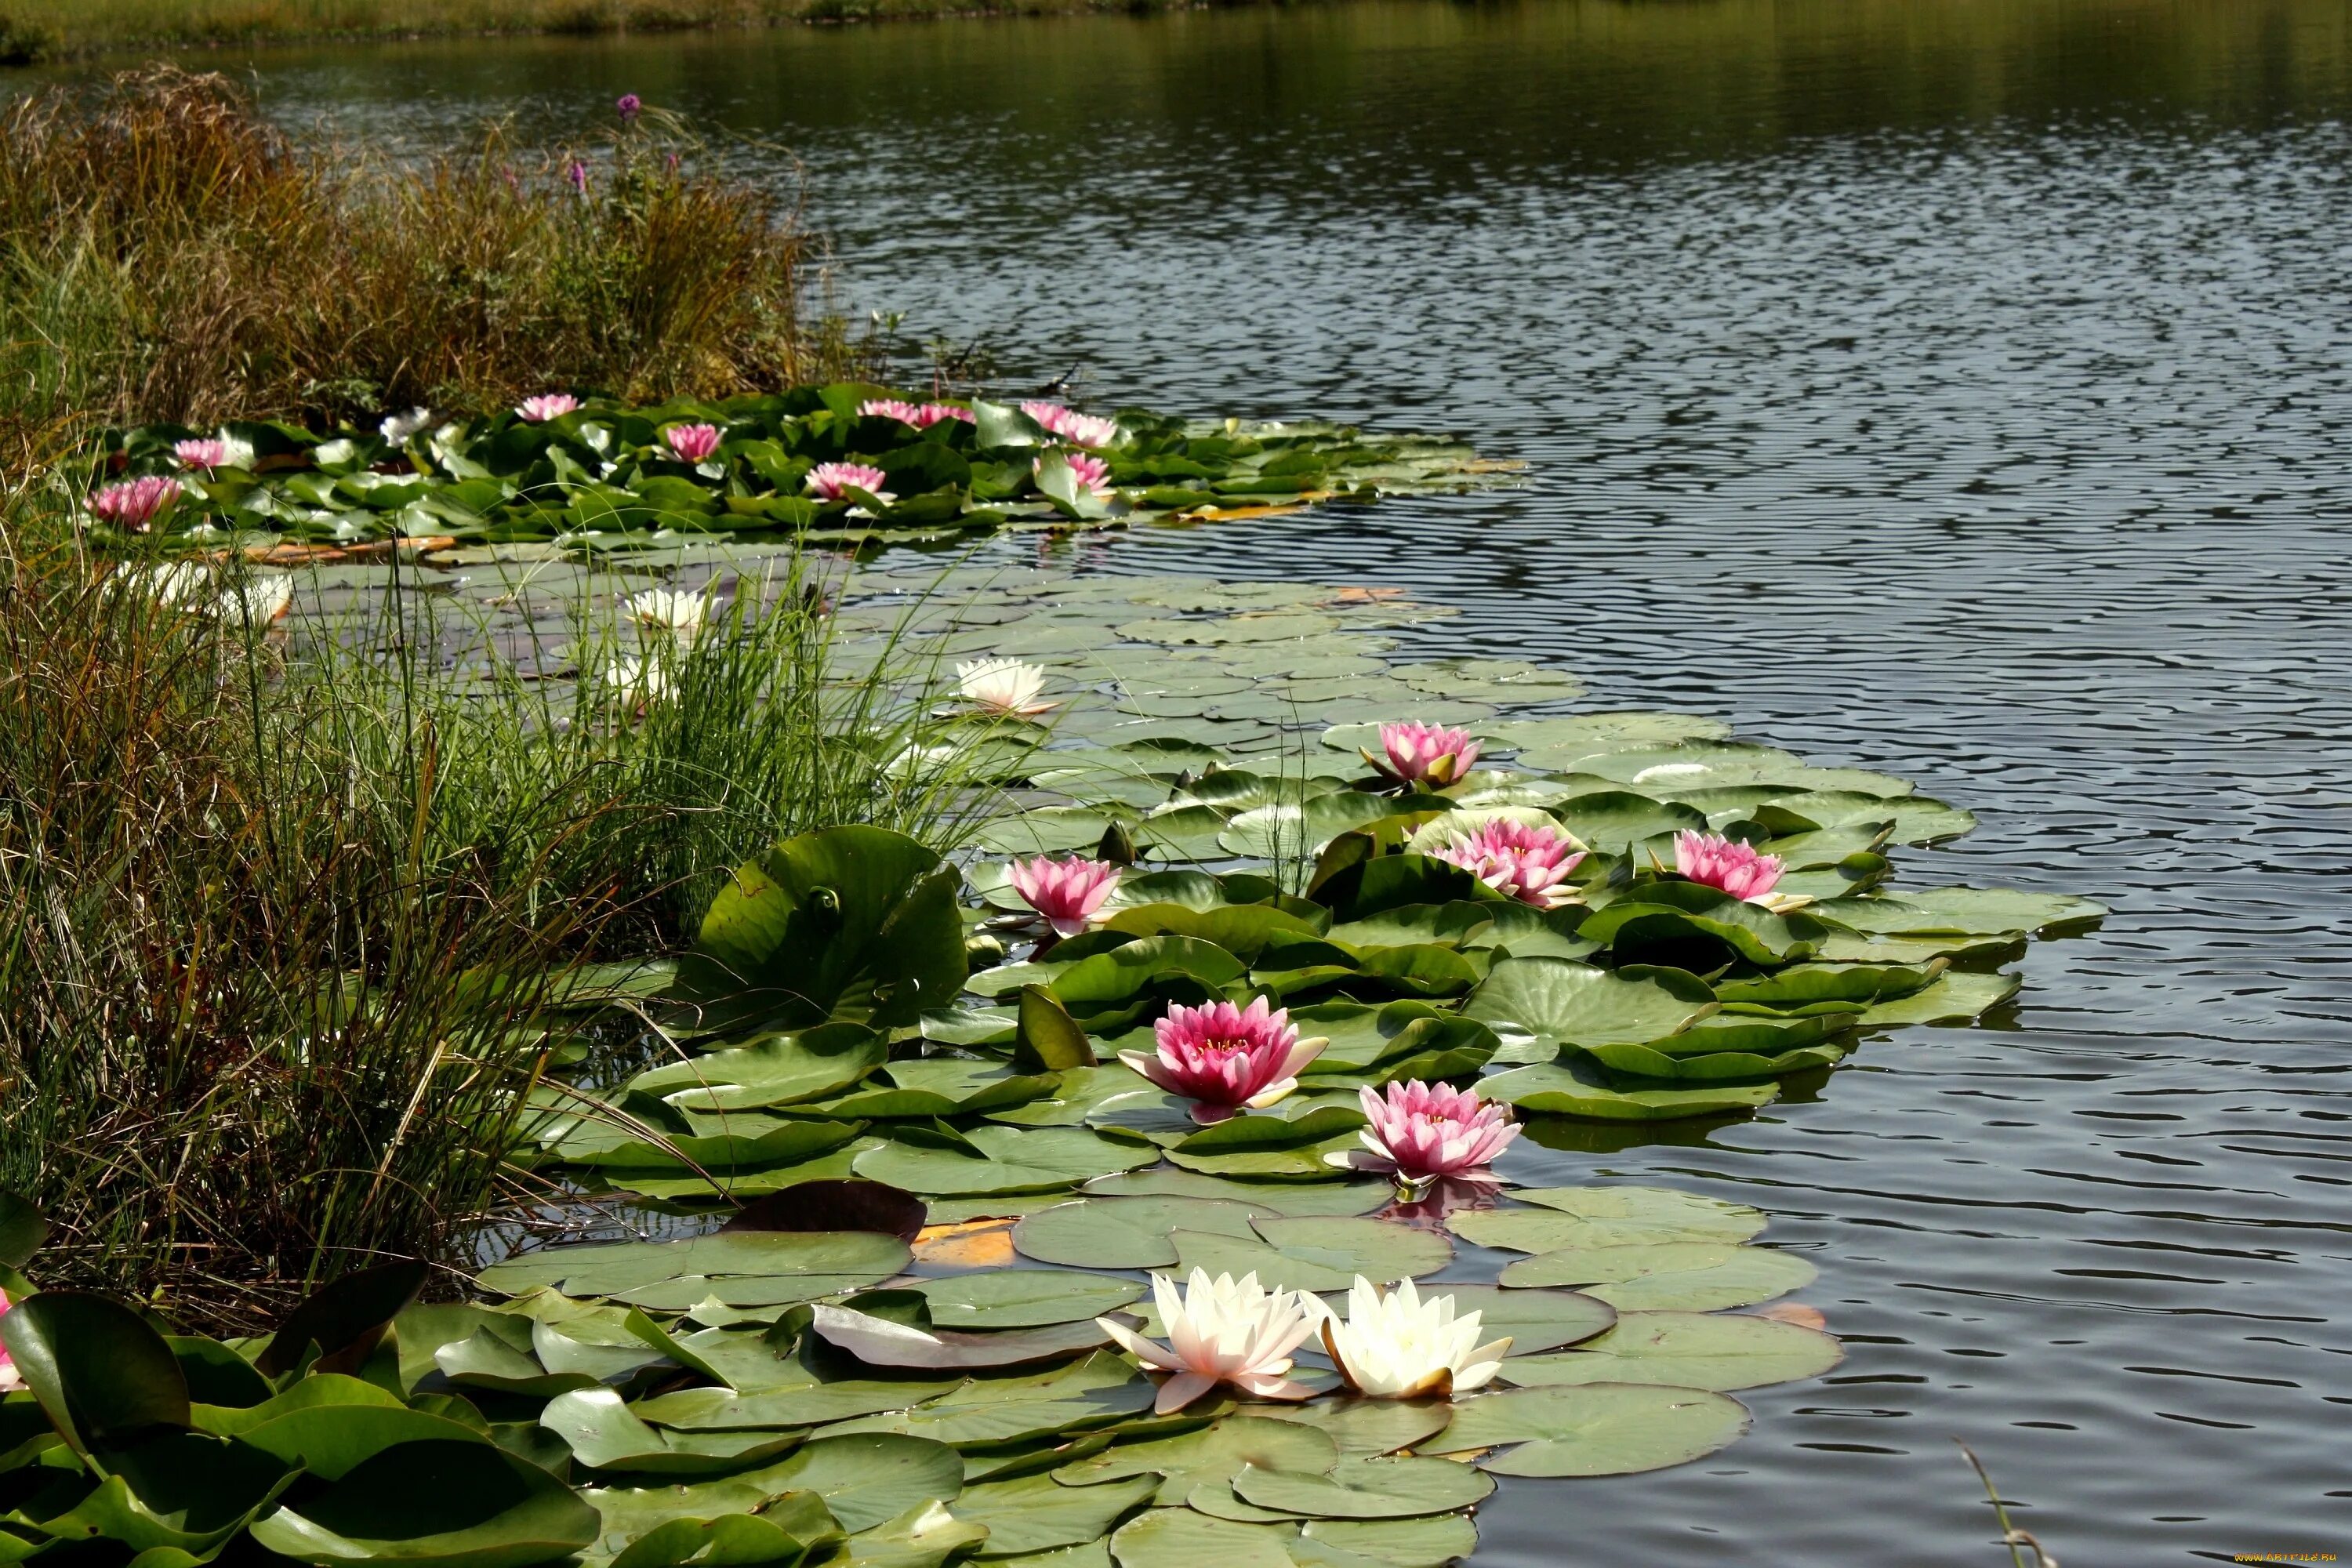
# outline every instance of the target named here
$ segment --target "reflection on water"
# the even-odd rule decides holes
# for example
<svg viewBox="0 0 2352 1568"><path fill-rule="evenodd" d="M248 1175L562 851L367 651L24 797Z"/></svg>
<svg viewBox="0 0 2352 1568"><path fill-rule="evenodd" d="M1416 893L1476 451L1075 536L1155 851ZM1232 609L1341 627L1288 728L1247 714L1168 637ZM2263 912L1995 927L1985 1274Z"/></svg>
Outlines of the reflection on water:
<svg viewBox="0 0 2352 1568"><path fill-rule="evenodd" d="M1772 742L1902 773L1982 815L1983 830L1913 873L2082 891L2118 910L2099 935L2033 950L2021 1004L2000 1028L1910 1031L1763 1117L1658 1141L1568 1139L1517 1155L1521 1179L1663 1178L1758 1203L1823 1272L1811 1297L1851 1346L1832 1379L1755 1395L1756 1434L1705 1464L1626 1481L1510 1486L1486 1513L1484 1562L1589 1563L1998 1563L1953 1435L1976 1446L2069 1568L2352 1548L2341 1407L2352 1403L2346 1000L2352 993L2352 700L2349 696L2352 352L2352 9L2329 2L1419 5L276 55L254 61L273 105L375 134L425 135L510 108L533 134L577 126L625 89L788 143L840 251L845 297L908 311L910 332L988 339L1038 378L1078 362L1097 401L1454 426L1536 468L1523 491L1306 516L1269 526L1080 542L1048 553L1088 569L1409 583L1471 611L1432 635L1569 664L1608 702L1698 707Z"/></svg>

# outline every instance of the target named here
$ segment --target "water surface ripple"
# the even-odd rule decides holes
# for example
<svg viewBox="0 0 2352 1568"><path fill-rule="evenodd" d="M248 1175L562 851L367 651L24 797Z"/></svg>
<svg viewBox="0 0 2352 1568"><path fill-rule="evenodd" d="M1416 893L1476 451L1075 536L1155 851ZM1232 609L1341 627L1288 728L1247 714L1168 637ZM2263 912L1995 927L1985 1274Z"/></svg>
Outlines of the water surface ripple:
<svg viewBox="0 0 2352 1568"><path fill-rule="evenodd" d="M1580 5L1410 6L269 56L255 61L279 111L414 135L520 102L527 128L574 122L624 89L780 137L805 162L814 214L836 237L845 299L907 310L910 333L987 338L1034 376L1081 363L1091 400L1454 427L1533 468L1524 489L1069 546L1050 555L1092 570L1404 584L1465 611L1420 641L1552 658L1586 675L1601 703L1691 707L1807 753L1896 772L1981 814L1981 831L1906 875L2080 891L2116 909L2095 936L2033 950L2021 1003L1983 1028L1910 1031L1871 1046L1816 1098L1683 1140L1533 1152L1521 1177L1663 1180L1756 1203L1822 1273L1808 1295L1850 1347L1836 1375L1753 1395L1755 1434L1702 1464L1630 1480L1510 1485L1485 1514L1481 1562L1610 1563L1994 1563L2003 1557L1950 1437L1976 1446L2068 1568L2352 1549L2352 1485L2342 1438L2352 1397L2352 17L2340 4Z"/></svg>

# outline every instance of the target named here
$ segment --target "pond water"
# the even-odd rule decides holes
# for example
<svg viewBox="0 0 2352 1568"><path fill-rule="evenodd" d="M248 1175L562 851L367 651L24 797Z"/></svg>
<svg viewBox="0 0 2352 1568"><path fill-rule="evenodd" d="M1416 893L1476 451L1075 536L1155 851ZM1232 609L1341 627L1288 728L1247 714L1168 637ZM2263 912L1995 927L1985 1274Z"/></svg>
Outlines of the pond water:
<svg viewBox="0 0 2352 1568"><path fill-rule="evenodd" d="M2352 1400L2352 13L2340 1L1395 5L263 54L250 62L278 112L417 138L512 109L533 133L586 125L623 89L788 144L838 251L843 300L907 311L908 334L989 342L1009 371L1036 381L1078 364L1083 401L1454 428L1533 468L1522 489L1048 548L1078 568L1407 584L1467 612L1432 637L1572 667L1603 702L1719 712L1754 738L1901 774L1983 816L1979 833L1906 874L2080 892L2116 906L2097 935L2033 948L2020 1004L1974 1031L1918 1029L1870 1046L1819 1095L1700 1135L1530 1153L1522 1180L1654 1179L1758 1204L1823 1276L1808 1296L1850 1348L1831 1379L1754 1394L1754 1435L1700 1465L1619 1481L1511 1484L1483 1513L1482 1563L1995 1563L2004 1557L1952 1437L1975 1446L2067 1568L2352 1549L2352 1471L2340 1443Z"/></svg>

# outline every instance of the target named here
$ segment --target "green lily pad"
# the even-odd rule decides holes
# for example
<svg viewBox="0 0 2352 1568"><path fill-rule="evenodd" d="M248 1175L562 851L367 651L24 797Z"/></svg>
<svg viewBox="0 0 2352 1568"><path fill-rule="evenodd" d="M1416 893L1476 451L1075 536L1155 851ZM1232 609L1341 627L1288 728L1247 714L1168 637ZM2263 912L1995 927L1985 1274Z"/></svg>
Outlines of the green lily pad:
<svg viewBox="0 0 2352 1568"><path fill-rule="evenodd" d="M871 1030L855 1024L837 1024L793 1033L768 1036L747 1044L664 1065L635 1076L628 1085L632 1091L667 1098L678 1107L719 1110L745 1110L816 1100L847 1089L888 1060L887 1041Z"/></svg>
<svg viewBox="0 0 2352 1568"><path fill-rule="evenodd" d="M1485 1080L1479 1087L1486 1097L1499 1100L1528 1111L1612 1121L1649 1121L1752 1110L1769 1103L1780 1094L1777 1082L1620 1089L1604 1081L1598 1068L1584 1063L1548 1063L1515 1068Z"/></svg>
<svg viewBox="0 0 2352 1568"><path fill-rule="evenodd" d="M1498 960L1465 1005L1463 1016L1501 1027L1507 1026L1541 1039L1590 1046L1615 1042L1640 1044L1669 1037L1715 1012L1718 1005L1701 982L1670 980L1657 974L1635 979L1570 960L1539 957Z"/></svg>
<svg viewBox="0 0 2352 1568"><path fill-rule="evenodd" d="M1251 1524L1216 1519L1181 1506L1147 1510L1120 1528L1109 1540L1110 1552L1118 1568L1296 1568L1284 1545L1297 1527Z"/></svg>
<svg viewBox="0 0 2352 1568"><path fill-rule="evenodd" d="M551 1248L511 1258L485 1269L477 1279L484 1289L513 1296L536 1288L550 1286L577 1296L610 1296L690 1278L783 1279L807 1294L798 1299L841 1293L879 1282L903 1269L911 1256L904 1241L875 1232L746 1232L723 1233L668 1243L629 1243Z"/></svg>
<svg viewBox="0 0 2352 1568"><path fill-rule="evenodd" d="M1346 1290L1359 1275L1384 1284L1436 1271L1452 1259L1452 1249L1443 1235L1365 1218L1311 1217L1264 1219L1254 1222L1258 1237L1248 1238L1180 1230L1173 1236L1181 1269L1204 1268L1211 1276L1255 1274L1265 1288L1319 1292Z"/></svg>
<svg viewBox="0 0 2352 1568"><path fill-rule="evenodd" d="M1087 1185L1087 1196L1168 1195L1221 1200L1290 1215L1351 1215L1368 1214L1384 1205L1394 1192L1391 1184L1374 1181L1303 1184L1291 1183L1239 1181L1190 1171L1162 1166L1102 1178Z"/></svg>
<svg viewBox="0 0 2352 1568"><path fill-rule="evenodd" d="M360 1560L434 1565L437 1568L519 1568L556 1559L589 1546L597 1537L597 1513L568 1487L534 1465L479 1443L425 1441L401 1444L373 1456L297 1509L284 1505L247 1527L254 1542L281 1556L324 1568Z"/></svg>
<svg viewBox="0 0 2352 1568"><path fill-rule="evenodd" d="M1577 1286L1622 1311L1672 1310L1705 1311L1754 1305L1803 1287L1816 1277L1815 1268L1801 1257L1769 1248L1706 1242L1667 1242L1563 1250L1523 1258L1505 1268L1499 1279L1505 1287Z"/></svg>
<svg viewBox="0 0 2352 1568"><path fill-rule="evenodd" d="M650 1426L630 1411L619 1394L608 1388L579 1389L554 1397L541 1413L540 1424L563 1439L579 1464L596 1468L675 1474L714 1474L740 1469L798 1446L802 1434L793 1431L671 1432Z"/></svg>
<svg viewBox="0 0 2352 1568"><path fill-rule="evenodd" d="M1245 1466L1231 1484L1237 1497L1258 1507L1302 1516L1330 1519L1393 1519L1451 1511L1474 1506L1494 1491L1493 1480L1475 1469L1438 1458L1354 1458L1342 1459L1326 1475L1306 1475Z"/></svg>
<svg viewBox="0 0 2352 1568"><path fill-rule="evenodd" d="M1300 1539L1288 1548L1300 1568L1360 1568L1362 1559L1397 1568L1444 1568L1471 1555L1477 1542L1476 1529L1468 1516L1454 1513L1391 1521L1314 1520L1300 1528Z"/></svg>
<svg viewBox="0 0 2352 1568"><path fill-rule="evenodd" d="M2021 984L2018 977L2007 974L1949 971L1920 989L1906 996L1871 1005L1854 1020L1862 1027L1891 1027L1910 1025L1955 1024L1969 1022L2015 994Z"/></svg>
<svg viewBox="0 0 2352 1568"><path fill-rule="evenodd" d="M988 1526L990 1534L981 1554L984 1558L1002 1558L1097 1542L1110 1532L1126 1515L1145 1505L1159 1488L1156 1477L1143 1476L1087 1487L1063 1486L1045 1474L970 1486L954 1500L954 1514L965 1521Z"/></svg>
<svg viewBox="0 0 2352 1568"><path fill-rule="evenodd" d="M1403 1401L1326 1397L1297 1405L1265 1406L1265 1416L1318 1427L1331 1436L1342 1457L1376 1457L1415 1447L1445 1426L1451 1417L1452 1406L1444 1401Z"/></svg>
<svg viewBox="0 0 2352 1568"><path fill-rule="evenodd" d="M924 1194L976 1195L1054 1191L1116 1172L1154 1163L1159 1153L1151 1145L1116 1142L1081 1128L980 1126L963 1135L969 1151L905 1142L890 1142L859 1156L853 1166L857 1174Z"/></svg>
<svg viewBox="0 0 2352 1568"><path fill-rule="evenodd" d="M1081 1487L1150 1474L1162 1478L1156 1500L1162 1508L1181 1507L1194 1486L1206 1482L1230 1483L1245 1465L1307 1474L1328 1473L1339 1458L1340 1449L1330 1434L1298 1422L1244 1415L1227 1417L1208 1427L1177 1436L1118 1445L1103 1453L1055 1470L1054 1479L1066 1486Z"/></svg>
<svg viewBox="0 0 2352 1568"><path fill-rule="evenodd" d="M1517 1201L1597 1222L1680 1231L1711 1240L1743 1241L1759 1233L1766 1222L1762 1212L1749 1205L1673 1189L1633 1184L1612 1184L1593 1186L1513 1188L1509 1195Z"/></svg>
<svg viewBox="0 0 2352 1568"><path fill-rule="evenodd" d="M1755 1316L1675 1311L1624 1312L1613 1329L1571 1352L1507 1360L1501 1375L1507 1382L1522 1386L1561 1386L1599 1383L1654 1384L1725 1392L1811 1379L1832 1371L1843 1358L1843 1347L1834 1337L1802 1326Z"/></svg>
<svg viewBox="0 0 2352 1568"><path fill-rule="evenodd" d="M962 924L955 902L961 877L933 851L908 837L877 827L853 826L824 829L779 844L760 860L739 868L711 903L694 950L681 962L675 993L701 1007L706 1027L716 1018L795 1008L811 1023L828 1016L880 1028L913 1022L923 1011L950 1004L966 974Z"/></svg>
<svg viewBox="0 0 2352 1568"><path fill-rule="evenodd" d="M1028 1215L1013 1230L1013 1244L1024 1254L1043 1262L1104 1268L1153 1268L1173 1267L1178 1259L1172 1234L1178 1229L1252 1237L1251 1218L1280 1212L1268 1205L1178 1196L1090 1197Z"/></svg>
<svg viewBox="0 0 2352 1568"><path fill-rule="evenodd" d="M1584 1477L1631 1474L1683 1464L1720 1449L1746 1434L1748 1411L1725 1394L1693 1389L1601 1384L1583 1387L1527 1388L1483 1394L1461 1404L1446 1431L1430 1446L1437 1453L1500 1447L1479 1461L1484 1468L1507 1476Z"/></svg>
<svg viewBox="0 0 2352 1568"><path fill-rule="evenodd" d="M915 1282L909 1287L926 1297L934 1327L943 1330L1005 1330L1086 1321L1126 1306L1141 1297L1143 1287L1139 1282L1072 1270L1000 1269Z"/></svg>

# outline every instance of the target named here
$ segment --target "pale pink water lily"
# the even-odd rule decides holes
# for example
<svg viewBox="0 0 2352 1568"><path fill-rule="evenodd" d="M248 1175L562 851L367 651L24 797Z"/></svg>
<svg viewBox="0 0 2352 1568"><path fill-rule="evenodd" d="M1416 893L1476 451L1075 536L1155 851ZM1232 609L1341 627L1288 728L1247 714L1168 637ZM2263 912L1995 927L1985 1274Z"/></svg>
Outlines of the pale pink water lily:
<svg viewBox="0 0 2352 1568"><path fill-rule="evenodd" d="M1467 869L1486 885L1519 901L1541 908L1553 908L1579 900L1580 894L1568 879L1585 857L1570 837L1551 827L1497 817L1433 850L1434 857Z"/></svg>
<svg viewBox="0 0 2352 1568"><path fill-rule="evenodd" d="M681 642L692 641L701 631L712 601L707 593L656 588L635 594L623 600L623 608L629 618L645 629L668 632Z"/></svg>
<svg viewBox="0 0 2352 1568"><path fill-rule="evenodd" d="M1115 420L1080 414L1060 405L1039 401L1022 403L1021 409L1048 433L1083 447L1100 447L1116 444L1118 438L1118 427Z"/></svg>
<svg viewBox="0 0 2352 1568"><path fill-rule="evenodd" d="M1369 1152L1331 1156L1334 1163L1344 1161L1359 1168L1391 1171L1406 1184L1418 1185L1444 1176L1492 1182L1485 1168L1517 1139L1520 1131L1503 1104L1484 1100L1473 1090L1416 1080L1389 1084L1383 1091L1367 1086L1360 1090L1360 1101L1370 1124L1359 1136Z"/></svg>
<svg viewBox="0 0 2352 1568"><path fill-rule="evenodd" d="M215 470L224 468L249 468L257 459L251 445L223 432L213 437L189 439L175 443L173 449L176 459L186 468Z"/></svg>
<svg viewBox="0 0 2352 1568"><path fill-rule="evenodd" d="M901 399L869 399L862 403L857 411L860 416L892 418L912 426L920 426L922 410L918 405Z"/></svg>
<svg viewBox="0 0 2352 1568"><path fill-rule="evenodd" d="M1481 752L1481 743L1463 729L1438 726L1418 721L1382 724L1380 732L1385 760L1360 747L1359 752L1374 769L1393 781L1409 784L1425 783L1440 787L1454 783L1470 770Z"/></svg>
<svg viewBox="0 0 2352 1568"><path fill-rule="evenodd" d="M1069 937L1080 934L1117 887L1123 870L1111 862L1079 858L1060 861L1042 856L1031 861L1013 860L1009 867L1009 879L1019 896L1045 919L1058 937Z"/></svg>
<svg viewBox="0 0 2352 1568"><path fill-rule="evenodd" d="M943 403L928 403L919 407L910 422L919 428L927 428L942 421L953 420L970 424L977 424L977 414L969 407Z"/></svg>
<svg viewBox="0 0 2352 1568"><path fill-rule="evenodd" d="M1223 1120L1241 1107L1258 1109L1276 1103L1297 1087L1297 1073L1328 1046L1325 1037L1301 1039L1286 1009L1270 1010L1267 999L1260 995L1244 1009L1224 1000L1192 1006L1175 1003L1155 1025L1156 1052L1120 1051L1120 1060L1164 1091L1195 1101L1192 1117L1204 1123Z"/></svg>
<svg viewBox="0 0 2352 1568"><path fill-rule="evenodd" d="M884 471L872 466L849 462L831 462L818 465L810 471L805 479L806 489L820 500L830 501L846 499L846 490L853 487L866 491L877 500L886 504L895 500L894 494L882 489L888 478Z"/></svg>
<svg viewBox="0 0 2352 1568"><path fill-rule="evenodd" d="M560 393L536 395L526 399L516 407L517 414L527 422L546 423L576 411L580 405L579 400L572 395Z"/></svg>
<svg viewBox="0 0 2352 1568"><path fill-rule="evenodd" d="M1051 710L1058 703L1038 700L1047 676L1043 668L1009 657L960 662L956 667L961 697L984 713L1005 717L1034 717Z"/></svg>
<svg viewBox="0 0 2352 1568"><path fill-rule="evenodd" d="M1457 1315L1455 1299L1450 1294L1423 1298L1410 1278L1383 1294L1370 1279L1358 1275L1350 1289L1345 1320L1325 1309L1319 1331L1327 1350L1351 1389L1364 1397L1397 1399L1456 1395L1483 1386L1495 1377L1512 1342L1509 1336L1479 1344L1482 1312Z"/></svg>
<svg viewBox="0 0 2352 1568"><path fill-rule="evenodd" d="M712 456L720 445L722 433L718 426L704 422L668 426L661 434L667 450L678 460L689 464L699 464Z"/></svg>
<svg viewBox="0 0 2352 1568"><path fill-rule="evenodd" d="M13 1392L26 1388L26 1384L4 1344L0 1344L0 1393ZM4 1316L14 1305L5 1289L0 1289L0 1316Z"/></svg>
<svg viewBox="0 0 2352 1568"><path fill-rule="evenodd" d="M1254 1272L1236 1281L1227 1273L1211 1279L1204 1269L1194 1268L1181 1295L1172 1277L1153 1273L1154 1301L1169 1340L1163 1346L1111 1318L1096 1319L1097 1326L1148 1366L1173 1373L1159 1389L1153 1407L1160 1415L1172 1415L1224 1383L1260 1398L1299 1401L1312 1397L1313 1389L1288 1380L1295 1350L1314 1333L1324 1309L1310 1294L1264 1289Z"/></svg>
<svg viewBox="0 0 2352 1568"><path fill-rule="evenodd" d="M100 520L129 531L146 531L158 515L184 494L184 487L175 479L148 475L105 487L89 497L89 510Z"/></svg>
<svg viewBox="0 0 2352 1568"><path fill-rule="evenodd" d="M1077 486L1098 500L1108 500L1114 493L1108 461L1079 451L1065 454L1065 459ZM1041 458L1033 466L1033 471L1042 477L1044 461Z"/></svg>
<svg viewBox="0 0 2352 1568"><path fill-rule="evenodd" d="M1716 835L1685 830L1675 836L1676 871L1690 880L1719 889L1735 898L1777 910L1793 909L1811 900L1804 897L1774 892L1785 867L1780 857L1760 853L1750 845Z"/></svg>

